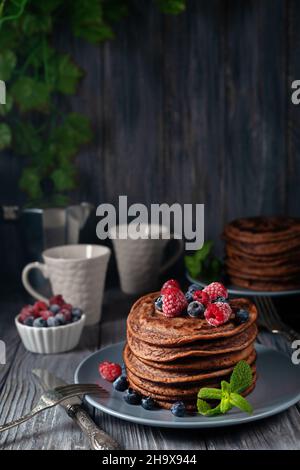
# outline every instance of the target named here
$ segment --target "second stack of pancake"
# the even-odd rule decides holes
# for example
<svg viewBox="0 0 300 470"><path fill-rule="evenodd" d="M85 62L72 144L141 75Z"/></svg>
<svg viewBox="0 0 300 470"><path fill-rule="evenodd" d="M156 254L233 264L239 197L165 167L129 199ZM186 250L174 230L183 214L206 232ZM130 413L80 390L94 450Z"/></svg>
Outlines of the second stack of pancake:
<svg viewBox="0 0 300 470"><path fill-rule="evenodd" d="M249 319L246 323L238 325L232 320L221 326L215 327L208 324L205 319L193 318L186 316L182 316L175 318L167 318L155 310L154 301L160 293L154 293L143 297L136 302L129 313L127 324L127 343L124 350L124 360L130 387L145 396L152 396L163 408L170 408L175 401L184 401L187 409L195 410L196 405L197 393L202 386L219 387L222 379L228 380L235 365L242 359L247 361L251 365L253 372L253 381L251 387L243 393L247 395L255 387L256 377L254 340L257 334L256 320L257 314L255 306L246 299L237 299L230 302L232 309L247 309L249 313Z"/></svg>
<svg viewBox="0 0 300 470"><path fill-rule="evenodd" d="M254 217L237 219L226 226L224 232L226 258L225 262L226 270L231 282L235 285L252 289L273 291L297 289L300 285L300 219L288 217Z"/></svg>

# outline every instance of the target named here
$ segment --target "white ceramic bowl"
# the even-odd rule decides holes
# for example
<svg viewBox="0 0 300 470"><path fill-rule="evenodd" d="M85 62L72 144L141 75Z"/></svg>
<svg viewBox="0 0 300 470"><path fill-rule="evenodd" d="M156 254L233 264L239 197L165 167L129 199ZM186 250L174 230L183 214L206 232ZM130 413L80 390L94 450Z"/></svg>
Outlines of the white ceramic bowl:
<svg viewBox="0 0 300 470"><path fill-rule="evenodd" d="M80 338L86 318L87 317L83 314L79 320L75 322L60 326L43 328L44 327L35 327L27 326L19 322L19 314L15 318L15 323L23 344L25 348L31 352L45 354L52 354L65 352L74 349L79 342Z"/></svg>

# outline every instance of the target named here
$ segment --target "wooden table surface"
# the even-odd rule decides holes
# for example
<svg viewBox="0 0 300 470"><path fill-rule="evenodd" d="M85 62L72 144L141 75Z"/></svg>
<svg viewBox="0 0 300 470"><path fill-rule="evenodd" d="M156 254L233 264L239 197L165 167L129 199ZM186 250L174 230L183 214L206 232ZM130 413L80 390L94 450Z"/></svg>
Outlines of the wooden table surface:
<svg viewBox="0 0 300 470"><path fill-rule="evenodd" d="M132 300L116 291L109 291L105 297L102 323L97 327L86 327L80 343L75 351L57 355L38 355L26 351L21 343L14 325L14 317L21 306L23 301L20 295L15 294L0 302L0 339L5 340L7 351L7 365L0 365L0 424L13 420L31 409L41 394L41 386L31 373L32 368L45 368L68 381L72 382L74 372L80 361L92 352L106 345L117 342L125 338L125 320ZM94 413L94 418L102 428L113 436L126 449L161 450L242 449L300 449L300 402L283 413L260 421L227 428L196 430L187 430L183 433L173 429L153 428L137 425L114 418L99 412ZM23 425L0 434L0 449L89 449L88 440L60 406L40 414ZM259 342L289 352L289 346L282 338L265 333L260 333Z"/></svg>

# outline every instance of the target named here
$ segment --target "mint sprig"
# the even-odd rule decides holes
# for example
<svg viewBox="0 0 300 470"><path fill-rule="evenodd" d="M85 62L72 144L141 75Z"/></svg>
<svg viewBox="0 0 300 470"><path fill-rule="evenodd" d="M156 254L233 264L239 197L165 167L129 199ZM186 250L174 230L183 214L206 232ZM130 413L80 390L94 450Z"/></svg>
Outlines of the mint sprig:
<svg viewBox="0 0 300 470"><path fill-rule="evenodd" d="M242 396L240 394L250 386L252 382L252 371L250 365L244 361L239 361L237 365L235 366L230 378L230 382L223 380L221 382L221 389L217 388L210 388L204 387L199 390L197 400L197 407L199 414L206 416L214 416L220 414L224 414L231 410L233 407L237 407L242 411L252 414L253 409L250 403ZM218 405L214 407L209 403L204 400L219 400Z"/></svg>

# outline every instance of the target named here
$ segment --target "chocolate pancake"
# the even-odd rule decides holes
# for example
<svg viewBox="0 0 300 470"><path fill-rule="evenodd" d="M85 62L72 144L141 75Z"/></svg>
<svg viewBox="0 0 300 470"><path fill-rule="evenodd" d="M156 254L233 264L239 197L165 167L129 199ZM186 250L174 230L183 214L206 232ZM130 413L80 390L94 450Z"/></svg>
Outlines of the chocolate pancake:
<svg viewBox="0 0 300 470"><path fill-rule="evenodd" d="M227 258L231 258L236 260L240 260L240 262L249 263L253 263L262 265L262 263L266 264L269 266L280 266L285 264L296 263L300 263L300 249L296 250L290 250L284 253L277 253L271 254L265 253L264 255L260 254L260 255L255 254L252 250L248 252L244 252L239 250L238 246L230 243L226 243L225 250Z"/></svg>
<svg viewBox="0 0 300 470"><path fill-rule="evenodd" d="M147 360L139 358L144 364L148 365L153 368L170 371L175 371L179 372L186 371L202 371L218 369L222 368L226 368L234 365L241 360L245 360L254 350L254 344L249 344L251 345L240 351L223 354L207 356L203 357L188 357L184 359L165 363L152 361Z"/></svg>
<svg viewBox="0 0 300 470"><path fill-rule="evenodd" d="M127 341L132 352L137 356L143 359L161 362L168 362L188 357L200 357L205 356L210 357L217 354L224 354L236 351L240 351L246 348L253 343L257 335L257 328L255 324L253 324L239 334L228 338L224 338L212 341L198 341L191 344L176 346L178 347L163 347L150 344L140 340L136 337L132 336L128 330L127 333Z"/></svg>
<svg viewBox="0 0 300 470"><path fill-rule="evenodd" d="M250 217L248 218L240 218L233 221L225 227L224 233L224 237L230 240L234 240L238 242L248 243L252 245L285 241L289 242L300 237L300 218L282 217Z"/></svg>
<svg viewBox="0 0 300 470"><path fill-rule="evenodd" d="M187 410L187 411L194 412L192 411L197 411L197 398L193 397L192 399L185 399L185 406ZM170 400L156 399L157 404L162 408L166 409L170 409L174 403L179 400ZM252 385L241 394L245 397L251 393L255 387L257 378L256 374L255 373L253 377L253 381ZM140 388L139 392L143 394L144 392Z"/></svg>
<svg viewBox="0 0 300 470"><path fill-rule="evenodd" d="M229 380L231 375L227 373L218 377L190 383L180 384L168 384L150 381L139 377L135 375L130 371L127 371L127 376L130 387L138 391L143 390L143 395L150 396L155 399L174 400L196 399L199 389L205 387L219 388L222 380ZM251 365L253 375L256 374L256 365Z"/></svg>
<svg viewBox="0 0 300 470"><path fill-rule="evenodd" d="M226 270L228 275L233 277L237 277L248 280L268 281L273 282L279 280L281 284L283 283L287 283L295 281L296 283L300 278L300 272L287 273L283 273L279 275L274 274L273 276L269 273L266 274L262 268L260 275L257 271L256 273L241 269L233 268L226 263Z"/></svg>
<svg viewBox="0 0 300 470"><path fill-rule="evenodd" d="M294 275L300 275L300 264L290 263L283 264L279 266L270 266L266 263L255 263L251 262L245 263L243 259L238 259L230 257L225 260L225 264L227 268L227 273L230 270L243 273L245 275L249 275L249 277L255 279L257 278L274 279L274 277L282 277L288 276L289 278Z"/></svg>
<svg viewBox="0 0 300 470"><path fill-rule="evenodd" d="M257 311L255 305L246 299L235 299L230 302L232 309L246 309L249 313L249 321L238 325L232 320L216 328L212 326L203 318L194 318L187 316L181 316L171 319L165 316L156 310L154 305L154 301L159 295L159 291L142 297L134 304L129 314L127 321L127 330L129 338L133 338L139 341L145 342L149 344L168 347L173 347L194 342L198 340L211 340L235 336L247 329L256 321L257 315Z"/></svg>
<svg viewBox="0 0 300 470"><path fill-rule="evenodd" d="M283 282L279 280L275 281L264 281L245 279L235 276L230 276L231 281L234 285L242 287L253 290L262 291L281 291L299 289L300 284L300 280L291 281Z"/></svg>
<svg viewBox="0 0 300 470"><path fill-rule="evenodd" d="M132 353L127 345L125 348L123 356L127 372L128 370L136 376L143 379L156 382L161 382L165 384L177 384L202 381L208 380L225 376L231 373L233 369L233 364L231 367L223 368L221 366L216 370L208 370L204 371L200 369L197 371L192 371L188 369L182 371L176 370L171 370L159 369L154 366L147 365ZM255 361L256 353L253 348L249 355L245 359L250 365Z"/></svg>

